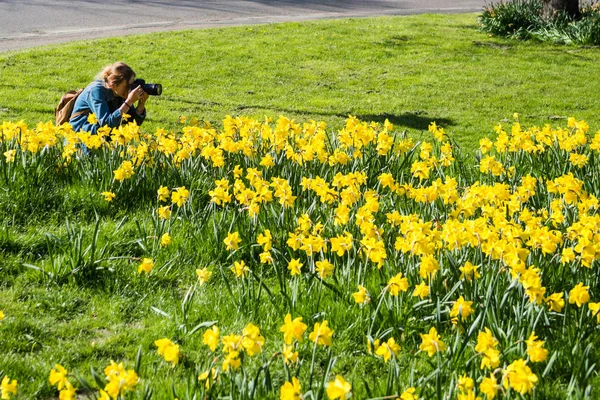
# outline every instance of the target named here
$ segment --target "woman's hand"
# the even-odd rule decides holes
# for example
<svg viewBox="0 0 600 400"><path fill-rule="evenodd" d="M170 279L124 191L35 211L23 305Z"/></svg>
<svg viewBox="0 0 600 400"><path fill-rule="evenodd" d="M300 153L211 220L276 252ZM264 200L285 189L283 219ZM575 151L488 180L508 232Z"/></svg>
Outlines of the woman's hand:
<svg viewBox="0 0 600 400"><path fill-rule="evenodd" d="M141 86L138 86L138 87L130 91L127 97L126 102L130 105L132 105L139 100L144 94L147 98L147 94L146 94Z"/></svg>
<svg viewBox="0 0 600 400"><path fill-rule="evenodd" d="M144 106L149 97L149 95L144 91L143 91L139 98L139 101L138 106Z"/></svg>

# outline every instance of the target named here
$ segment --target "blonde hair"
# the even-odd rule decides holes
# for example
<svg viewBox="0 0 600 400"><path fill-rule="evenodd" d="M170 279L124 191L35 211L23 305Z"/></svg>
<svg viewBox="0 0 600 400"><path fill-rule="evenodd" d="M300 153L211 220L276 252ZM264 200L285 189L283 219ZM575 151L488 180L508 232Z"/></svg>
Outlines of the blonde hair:
<svg viewBox="0 0 600 400"><path fill-rule="evenodd" d="M135 72L126 64L122 62L116 62L116 63L106 66L103 70L99 75L99 78L105 82L105 84L115 86L119 84L123 81L129 82L131 78L136 76Z"/></svg>

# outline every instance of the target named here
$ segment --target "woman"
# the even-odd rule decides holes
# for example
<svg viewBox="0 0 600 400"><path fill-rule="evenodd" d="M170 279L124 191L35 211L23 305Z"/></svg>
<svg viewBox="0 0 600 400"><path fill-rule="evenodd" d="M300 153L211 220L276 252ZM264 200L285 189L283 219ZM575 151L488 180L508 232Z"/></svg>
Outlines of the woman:
<svg viewBox="0 0 600 400"><path fill-rule="evenodd" d="M85 88L76 100L70 122L75 132L82 131L96 134L99 128L105 126L115 128L126 122L123 117L126 113L132 117L129 121L135 120L140 126L146 117L145 104L148 98L148 94L144 92L141 86L131 87L135 79L135 73L126 63L118 62L104 68L97 79ZM92 113L96 116L97 122L93 124L88 121L88 116ZM137 102L137 106L133 105Z"/></svg>

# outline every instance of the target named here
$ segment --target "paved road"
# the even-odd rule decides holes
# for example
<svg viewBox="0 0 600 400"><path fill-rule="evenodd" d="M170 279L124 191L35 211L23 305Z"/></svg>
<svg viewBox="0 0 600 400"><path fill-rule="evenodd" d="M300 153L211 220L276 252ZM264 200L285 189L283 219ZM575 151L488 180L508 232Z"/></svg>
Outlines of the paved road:
<svg viewBox="0 0 600 400"><path fill-rule="evenodd" d="M102 1L80 0L0 0L0 52L76 40L141 33L163 30L171 30L306 20L312 19L411 14L433 12L469 12L480 11L489 0L209 0L106 0Z"/></svg>

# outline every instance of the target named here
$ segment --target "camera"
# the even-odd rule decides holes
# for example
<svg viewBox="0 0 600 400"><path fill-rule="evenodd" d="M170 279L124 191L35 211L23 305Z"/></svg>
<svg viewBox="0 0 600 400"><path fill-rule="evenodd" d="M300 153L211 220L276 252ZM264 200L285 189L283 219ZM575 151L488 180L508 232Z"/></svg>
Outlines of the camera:
<svg viewBox="0 0 600 400"><path fill-rule="evenodd" d="M137 79L130 85L131 91L139 86L141 86L144 91L145 92L149 95L156 96L160 96L162 93L162 86L161 84L151 83L146 83L145 80L141 79Z"/></svg>

